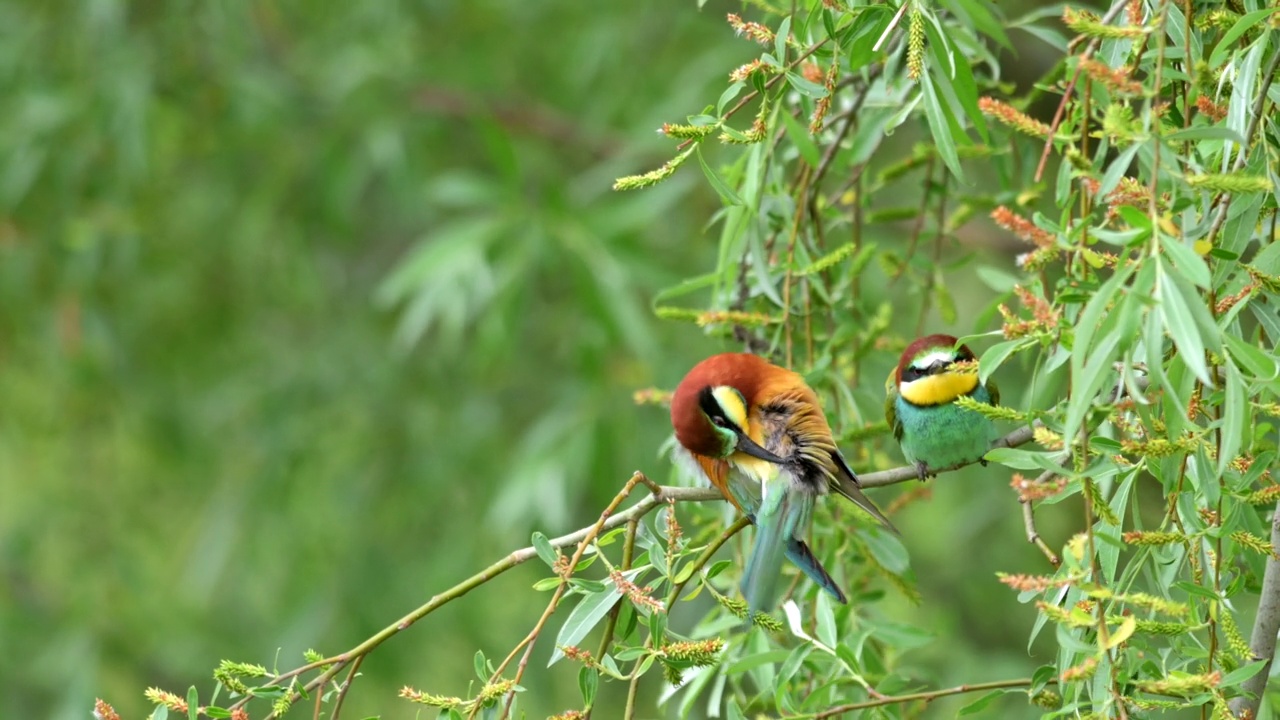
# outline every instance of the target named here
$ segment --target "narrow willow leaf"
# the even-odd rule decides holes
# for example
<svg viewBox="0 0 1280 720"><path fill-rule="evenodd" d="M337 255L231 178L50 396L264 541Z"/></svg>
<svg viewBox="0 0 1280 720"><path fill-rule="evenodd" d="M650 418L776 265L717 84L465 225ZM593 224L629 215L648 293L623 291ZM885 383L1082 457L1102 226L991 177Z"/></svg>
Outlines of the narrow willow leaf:
<svg viewBox="0 0 1280 720"><path fill-rule="evenodd" d="M1203 384L1213 387L1214 383L1208 371L1204 356L1205 346L1191 309L1191 303L1199 303L1199 298L1186 298L1165 268L1161 267L1158 275L1159 311L1165 329L1172 339L1181 359Z"/></svg>
<svg viewBox="0 0 1280 720"><path fill-rule="evenodd" d="M1011 355L1020 350L1035 344L1035 340L1023 339L1011 340L996 344L983 353L979 361L979 382L984 385L991 376Z"/></svg>
<svg viewBox="0 0 1280 720"><path fill-rule="evenodd" d="M1230 128L1214 126L1195 127L1177 131L1161 136L1166 141L1172 143L1203 140L1225 140L1244 144L1244 139L1238 132Z"/></svg>
<svg viewBox="0 0 1280 720"><path fill-rule="evenodd" d="M548 666L553 665L564 657L561 647L577 645L600 621L618 601L623 596L611 579L605 581L606 591L585 595L573 609L558 633ZM628 580L632 579L640 572L638 568L623 573Z"/></svg>
<svg viewBox="0 0 1280 720"><path fill-rule="evenodd" d="M963 706L957 712L957 716L964 716L978 713L982 711L993 702L1004 695L1018 690L1004 689L999 689L987 693L978 699Z"/></svg>
<svg viewBox="0 0 1280 720"><path fill-rule="evenodd" d="M1249 411L1245 388L1245 381L1233 362L1228 358L1224 360L1225 376L1225 399L1221 409L1222 417L1221 440L1217 468L1218 475L1222 475L1238 453L1243 442L1244 428L1248 425Z"/></svg>
<svg viewBox="0 0 1280 720"><path fill-rule="evenodd" d="M1276 379L1280 374L1280 365L1274 355L1251 344L1230 333L1224 333L1223 338L1227 348L1235 359L1258 380L1269 381Z"/></svg>
<svg viewBox="0 0 1280 720"><path fill-rule="evenodd" d="M817 169L821 160L820 152L809 133L807 128L803 127L789 112L779 112L778 116L785 128L788 137L795 146L800 155L809 166Z"/></svg>
<svg viewBox="0 0 1280 720"><path fill-rule="evenodd" d="M812 82L793 72L786 72L786 78L789 85L794 89L801 94L814 99L818 99L826 97L828 93L824 85Z"/></svg>
<svg viewBox="0 0 1280 720"><path fill-rule="evenodd" d="M1122 152L1108 167L1102 178L1096 196L1103 197L1110 193L1124 176L1140 148L1140 144L1133 144Z"/></svg>
<svg viewBox="0 0 1280 720"><path fill-rule="evenodd" d="M742 199L707 163L701 150L700 144L696 153L701 169L709 182L726 205L737 206L746 205Z"/></svg>
<svg viewBox="0 0 1280 720"><path fill-rule="evenodd" d="M819 591L816 602L816 632L818 640L829 647L835 648L837 644L837 634L834 613L828 593Z"/></svg>
<svg viewBox="0 0 1280 720"><path fill-rule="evenodd" d="M550 567L553 569L557 559L557 553L546 536L540 532L534 532L532 536L532 544L539 558Z"/></svg>
<svg viewBox="0 0 1280 720"><path fill-rule="evenodd" d="M924 100L927 121L931 131L934 144L944 162L957 179L963 180L964 176L960 166L954 139L952 137L950 128L939 102L932 80L933 75L927 73L920 81L921 93Z"/></svg>
<svg viewBox="0 0 1280 720"><path fill-rule="evenodd" d="M1264 18L1280 9L1280 7L1272 7L1242 15L1236 22L1218 41L1209 59L1209 65L1211 69L1216 69L1222 64L1228 53L1240 48L1234 47L1234 42L1251 29L1257 27Z"/></svg>
<svg viewBox="0 0 1280 720"><path fill-rule="evenodd" d="M1159 239L1161 247L1172 259L1177 269L1183 273L1185 277L1195 285L1202 288L1208 288L1211 282L1211 278L1209 269L1203 258L1178 238L1161 233Z"/></svg>

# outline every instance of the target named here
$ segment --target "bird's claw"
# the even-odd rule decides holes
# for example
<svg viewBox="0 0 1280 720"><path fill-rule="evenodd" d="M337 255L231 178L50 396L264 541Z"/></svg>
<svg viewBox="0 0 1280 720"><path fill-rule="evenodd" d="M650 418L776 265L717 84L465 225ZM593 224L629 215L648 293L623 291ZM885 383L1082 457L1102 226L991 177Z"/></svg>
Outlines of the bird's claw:
<svg viewBox="0 0 1280 720"><path fill-rule="evenodd" d="M931 476L925 463L919 460L916 464L917 476L919 481L923 483L927 481Z"/></svg>

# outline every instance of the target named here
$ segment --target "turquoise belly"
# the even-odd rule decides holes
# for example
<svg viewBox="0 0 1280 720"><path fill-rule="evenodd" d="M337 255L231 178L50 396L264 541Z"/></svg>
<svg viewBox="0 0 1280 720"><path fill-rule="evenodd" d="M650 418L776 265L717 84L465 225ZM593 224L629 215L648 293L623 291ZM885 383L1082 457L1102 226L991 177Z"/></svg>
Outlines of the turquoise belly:
<svg viewBox="0 0 1280 720"><path fill-rule="evenodd" d="M899 396L896 401L897 417L902 426L901 448L907 460L912 463L922 462L930 468L944 468L959 464L976 462L989 450L991 442L997 437L993 422L979 414L962 408L952 403L933 406L914 406ZM980 386L971 394L975 399L985 403L990 403L990 396L985 386Z"/></svg>

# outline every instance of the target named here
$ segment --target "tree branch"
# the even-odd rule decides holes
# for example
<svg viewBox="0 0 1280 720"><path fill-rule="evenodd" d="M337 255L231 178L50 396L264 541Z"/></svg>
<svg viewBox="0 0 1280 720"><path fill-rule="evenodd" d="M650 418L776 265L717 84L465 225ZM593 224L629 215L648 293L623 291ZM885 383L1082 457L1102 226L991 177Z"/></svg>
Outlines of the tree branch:
<svg viewBox="0 0 1280 720"><path fill-rule="evenodd" d="M302 686L301 690L310 693L321 687L345 668L367 655L391 637L405 630L432 612L537 555L536 549L530 546L514 551L469 578L434 596L424 604L346 652L301 666L274 677L263 686L275 686L311 671L325 668L322 673ZM637 471L632 477L627 491L637 483L645 484L652 492L638 503L620 512L612 512L627 492L623 491L593 525L550 540L552 546L558 548L580 545L569 567L574 567L585 546L582 541L638 519L667 502L704 502L724 499L717 489L708 487L659 486ZM905 466L861 475L858 480L863 488L880 487L917 479L917 469L913 466ZM1015 430L993 443L993 447L1015 447L1031 441L1035 424ZM930 469L935 474L955 470L973 463L962 463L948 467ZM247 704L255 696L246 695L229 708L234 710ZM529 645L536 636L536 631L518 646L517 650ZM344 685L344 692L354 678L353 674ZM538 629L547 620L544 615ZM294 691L295 700L302 692ZM1280 605L1276 610L1280 618ZM1275 582L1280 585L1280 575Z"/></svg>
<svg viewBox="0 0 1280 720"><path fill-rule="evenodd" d="M838 706L816 714L795 716L794 720L806 719L820 720L856 710L922 700L927 702L942 697L997 689L1029 687L1034 683L1031 678L1022 678L984 683L968 684L938 690L891 696Z"/></svg>
<svg viewBox="0 0 1280 720"><path fill-rule="evenodd" d="M1243 683L1241 687L1245 695L1231 700L1230 705L1233 714L1238 717L1256 717L1263 691L1270 673L1277 640L1277 633L1280 629L1280 561L1271 555L1267 561L1257 614L1251 635L1250 646L1253 659L1267 661L1262 669ZM1280 503L1277 504L1272 520L1271 542L1273 547L1280 546Z"/></svg>

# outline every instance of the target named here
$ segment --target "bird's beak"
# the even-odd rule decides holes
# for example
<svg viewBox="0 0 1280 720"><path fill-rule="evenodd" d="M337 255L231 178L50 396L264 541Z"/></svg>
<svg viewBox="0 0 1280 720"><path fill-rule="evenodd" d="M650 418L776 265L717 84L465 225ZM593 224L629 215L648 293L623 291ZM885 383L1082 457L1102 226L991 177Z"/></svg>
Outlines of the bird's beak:
<svg viewBox="0 0 1280 720"><path fill-rule="evenodd" d="M744 432L738 432L738 441L737 450L753 457L777 464L785 464L785 459L767 450L754 441Z"/></svg>

